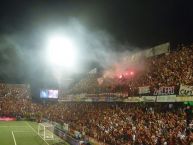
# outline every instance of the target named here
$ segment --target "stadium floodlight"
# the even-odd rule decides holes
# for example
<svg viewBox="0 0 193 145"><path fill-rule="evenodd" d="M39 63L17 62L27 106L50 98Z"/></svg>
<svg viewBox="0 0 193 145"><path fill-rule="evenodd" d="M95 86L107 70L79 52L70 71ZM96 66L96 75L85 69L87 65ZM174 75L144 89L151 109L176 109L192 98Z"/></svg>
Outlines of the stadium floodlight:
<svg viewBox="0 0 193 145"><path fill-rule="evenodd" d="M53 36L48 39L47 46L47 57L49 62L55 66L66 67L68 68L74 66L77 55L76 57L76 49L73 40L67 37L58 35L57 36Z"/></svg>

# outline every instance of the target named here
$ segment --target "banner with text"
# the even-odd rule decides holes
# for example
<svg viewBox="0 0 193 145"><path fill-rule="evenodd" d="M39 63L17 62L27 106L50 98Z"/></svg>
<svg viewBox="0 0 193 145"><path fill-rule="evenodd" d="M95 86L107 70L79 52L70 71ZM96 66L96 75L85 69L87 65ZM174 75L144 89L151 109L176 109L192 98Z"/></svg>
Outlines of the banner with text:
<svg viewBox="0 0 193 145"><path fill-rule="evenodd" d="M165 87L167 86L163 86L159 88L154 88L154 90L153 95L157 95L155 96L160 95L158 96L163 95L171 95L175 94L175 87L173 86Z"/></svg>
<svg viewBox="0 0 193 145"><path fill-rule="evenodd" d="M179 95L184 96L193 96L193 86L184 85L180 85Z"/></svg>

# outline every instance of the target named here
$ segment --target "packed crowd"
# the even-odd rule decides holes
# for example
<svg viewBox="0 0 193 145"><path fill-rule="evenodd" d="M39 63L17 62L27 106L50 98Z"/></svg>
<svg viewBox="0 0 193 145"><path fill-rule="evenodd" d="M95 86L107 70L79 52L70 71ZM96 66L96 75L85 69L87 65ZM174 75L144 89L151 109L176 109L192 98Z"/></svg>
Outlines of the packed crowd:
<svg viewBox="0 0 193 145"><path fill-rule="evenodd" d="M23 98L10 97L6 97L0 101L0 116L14 116L18 118L34 118L38 121L42 121L42 118L46 118L49 120L55 121L62 124L65 123L69 124L70 132L76 130L80 132L83 137L88 136L92 137L97 140L111 145L127 145L131 144L142 145L187 145L193 142L193 135L192 131L188 129L186 125L187 117L183 106L178 104L142 104L120 103L85 103L81 102L77 103L70 102L66 103L58 103L42 104L32 103L31 99Z"/></svg>
<svg viewBox="0 0 193 145"><path fill-rule="evenodd" d="M71 134L75 130L81 133L83 138L88 136L106 144L113 145L186 145L193 144L193 128L191 120L192 120L192 112L191 110L189 116L183 104L153 103L121 103L115 102L110 103L100 102L96 103L76 102L69 102L63 103L59 102L43 103L33 103L29 96L30 96L30 90L28 85L22 85L0 84L0 116L34 119L39 122L44 118L61 124L65 123L69 125L69 131ZM136 93L136 89L141 86L160 86L167 85L165 86L185 84L193 85L193 46L188 47L183 47L179 50L169 54L145 59L146 67L142 72L138 72L132 79L121 79L119 83L114 80L105 79L100 83L98 79L99 78L98 74L93 74L88 76L73 87L70 91L71 94L86 93L93 94L101 92L126 92L130 95L134 95Z"/></svg>
<svg viewBox="0 0 193 145"><path fill-rule="evenodd" d="M188 46L184 46L182 45L179 50L170 52L169 54L164 54L159 56L155 56L150 58L146 58L143 60L144 68L142 71L136 72L132 79L125 79L127 78L123 77L120 79L104 78L103 76L103 80L101 84L97 78L99 76L95 74L89 75L78 83L71 89L69 93L71 94L84 93L89 93L94 94L108 92L119 92L128 93L129 96L138 95L137 93L138 91L138 87L147 86L155 87L164 86L175 86L179 87L180 84L191 85L193 85L193 45Z"/></svg>
<svg viewBox="0 0 193 145"><path fill-rule="evenodd" d="M29 85L25 84L12 84L0 83L0 97L12 97L27 98L25 97L29 98L30 94L30 89Z"/></svg>
<svg viewBox="0 0 193 145"><path fill-rule="evenodd" d="M175 108L164 107L158 105L154 106L134 104L98 103L94 104L84 103L63 103L65 104L48 105L44 106L43 110L43 116L48 118L50 120L54 120L63 123L67 123L71 129L76 130L80 132L84 135L85 134L107 144L117 145L136 144L146 144L144 145L153 144L172 144L170 145L179 144L188 144L192 141L193 134L187 132L186 123L186 115L182 108L183 107Z"/></svg>

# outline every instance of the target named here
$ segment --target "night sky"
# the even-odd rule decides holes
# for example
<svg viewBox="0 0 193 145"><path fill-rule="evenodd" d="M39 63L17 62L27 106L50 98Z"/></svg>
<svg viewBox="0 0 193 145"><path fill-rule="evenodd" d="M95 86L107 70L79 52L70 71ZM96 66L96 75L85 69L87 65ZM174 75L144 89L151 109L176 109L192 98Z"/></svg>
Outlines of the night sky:
<svg viewBox="0 0 193 145"><path fill-rule="evenodd" d="M66 20L70 17L74 17L79 19L89 27L92 29L99 29L104 30L111 34L118 40L122 42L127 42L140 47L156 45L157 44L168 41L182 42L191 41L193 34L192 35L193 29L192 27L193 23L193 16L192 1L169 0L167 1L148 0L144 1L138 0L124 0L120 1L104 0L81 0L77 1L73 0L35 0L31 1L27 0L6 0L5 2L1 2L0 16L1 20L0 27L1 34L6 33L10 34L14 33L21 32L28 36L34 32L43 25L52 25L56 24L60 25L61 22Z"/></svg>
<svg viewBox="0 0 193 145"><path fill-rule="evenodd" d="M103 31L109 34L118 44L129 44L130 46L134 46L141 49L154 46L166 42L170 42L174 45L180 43L189 43L193 42L193 14L192 3L191 1L171 0L163 1L165 0L118 0L67 0L8 0L1 2L0 9L0 48L1 46L0 55L0 68L1 66L0 79L3 81L7 81L19 83L22 82L32 82L32 80L38 80L43 84L42 80L38 77L45 78L49 76L48 70L44 69L44 64L41 63L41 56L40 49L42 45L43 38L42 37L45 31L55 27L60 27L71 18L76 19L86 26L89 31ZM14 47L19 47L22 49L14 49ZM11 41L10 45L6 44ZM21 54L17 52L21 50ZM26 50L29 55L26 55Z"/></svg>

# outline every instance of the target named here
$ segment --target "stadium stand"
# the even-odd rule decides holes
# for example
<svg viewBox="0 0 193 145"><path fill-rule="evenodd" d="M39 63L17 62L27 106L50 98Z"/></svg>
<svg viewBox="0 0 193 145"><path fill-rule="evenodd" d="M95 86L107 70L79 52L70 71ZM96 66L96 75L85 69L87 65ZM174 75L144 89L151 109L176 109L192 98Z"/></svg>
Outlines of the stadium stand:
<svg viewBox="0 0 193 145"><path fill-rule="evenodd" d="M168 54L164 54L157 56L146 58L143 60L146 67L142 71L138 72L137 71L135 76L131 78L123 77L121 79L113 78L115 79L105 78L103 76L103 83L99 84L97 79L101 78L96 74L90 74L75 85L74 86L69 92L69 94L79 94L81 93L94 94L96 95L102 93L107 93L118 92L123 94L127 94L127 96L134 96L139 95L138 91L139 87L148 86L151 88L149 89L159 88L163 86L175 86L176 90L178 90L180 86L180 84L189 85L193 85L193 45L189 45L191 46L182 46L178 51L174 51Z"/></svg>
<svg viewBox="0 0 193 145"><path fill-rule="evenodd" d="M193 143L193 134L191 126L192 122L192 114L187 114L189 108L185 108L182 103L171 103L170 101L163 103L156 102L150 103L140 102L136 103L116 102L69 102L47 103L33 103L29 95L29 88L25 86L19 86L15 87L14 85L0 84L1 99L0 104L0 116L33 119L40 123L45 118L63 125L64 123L69 125L68 133L74 135L75 130L81 134L73 137L76 137L80 139L91 138L97 142L102 142L103 144L116 145L126 145L130 144L139 145L143 144L148 145L187 145ZM176 52L172 52L169 54L146 59L147 66L149 66L147 70L143 70L138 77L133 78L132 80L128 79L121 81L121 84L116 82L99 85L97 80L98 76L94 74L88 76L73 87L69 92L71 94L79 94L84 93L96 95L100 93L108 93L104 95L113 95L109 93L120 92L130 97L139 95L139 87L143 87L150 86L150 90L147 94L151 93L151 88L167 86L173 86L178 88L172 91L167 88L167 91L176 95L182 85L193 85L193 46L183 47ZM162 90L161 94L167 92ZM104 79L104 83L109 81ZM100 92L95 91L100 89Z"/></svg>

